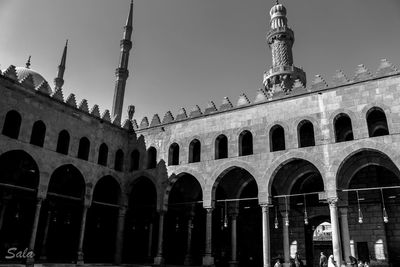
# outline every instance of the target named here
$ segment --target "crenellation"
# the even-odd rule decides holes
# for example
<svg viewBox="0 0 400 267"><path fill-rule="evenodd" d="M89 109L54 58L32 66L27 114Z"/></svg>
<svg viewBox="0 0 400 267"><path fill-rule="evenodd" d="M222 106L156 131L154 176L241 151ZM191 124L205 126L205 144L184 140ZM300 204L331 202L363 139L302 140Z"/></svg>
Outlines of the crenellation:
<svg viewBox="0 0 400 267"><path fill-rule="evenodd" d="M20 81L20 84L24 87L30 90L35 90L35 87L32 75L30 74L28 74L25 78Z"/></svg>
<svg viewBox="0 0 400 267"><path fill-rule="evenodd" d="M84 111L85 113L89 113L88 103L86 99L82 99L78 107L78 109Z"/></svg>
<svg viewBox="0 0 400 267"><path fill-rule="evenodd" d="M205 110L204 113L206 115L212 113L214 113L218 111L214 102L212 101L210 101L207 105Z"/></svg>
<svg viewBox="0 0 400 267"><path fill-rule="evenodd" d="M332 79L333 86L340 86L349 83L350 81L347 77L342 70L337 70L335 74Z"/></svg>
<svg viewBox="0 0 400 267"><path fill-rule="evenodd" d="M191 118L199 117L199 116L203 115L203 114L199 106L197 105L195 105L191 110L189 116Z"/></svg>
<svg viewBox="0 0 400 267"><path fill-rule="evenodd" d="M52 98L58 101L63 102L64 102L64 98L62 90L62 88L58 88L58 90L57 88L53 94L52 93Z"/></svg>
<svg viewBox="0 0 400 267"><path fill-rule="evenodd" d="M321 75L317 74L314 79L311 85L311 89L312 91L316 91L328 88L328 85L325 80Z"/></svg>
<svg viewBox="0 0 400 267"><path fill-rule="evenodd" d="M161 124L161 121L158 114L154 114L154 115L151 121L150 126L151 127L157 126Z"/></svg>
<svg viewBox="0 0 400 267"><path fill-rule="evenodd" d="M373 77L369 70L362 64L359 64L357 68L353 80L356 82L367 80L373 78Z"/></svg>
<svg viewBox="0 0 400 267"><path fill-rule="evenodd" d="M131 121L132 120L126 119L125 120L122 127L126 130L131 131L135 130L134 129L133 125Z"/></svg>
<svg viewBox="0 0 400 267"><path fill-rule="evenodd" d="M99 107L96 103L91 109L90 112L90 114L96 117L100 118L100 114Z"/></svg>
<svg viewBox="0 0 400 267"><path fill-rule="evenodd" d="M49 96L52 94L52 91L47 82L48 81L42 81L38 87L35 89L39 92Z"/></svg>
<svg viewBox="0 0 400 267"><path fill-rule="evenodd" d="M269 94L268 95L264 89L261 88L257 90L257 92L254 102L257 103L263 102L267 101L271 99L271 96Z"/></svg>
<svg viewBox="0 0 400 267"><path fill-rule="evenodd" d="M139 125L140 129L148 128L149 126L148 118L146 117L145 117L141 120L140 127Z"/></svg>
<svg viewBox="0 0 400 267"><path fill-rule="evenodd" d="M237 103L236 107L237 106L240 107L238 106L250 105L251 103L248 98L243 92L239 97Z"/></svg>
<svg viewBox="0 0 400 267"><path fill-rule="evenodd" d="M133 129L136 130L139 128L137 123L136 119L133 119L132 122Z"/></svg>
<svg viewBox="0 0 400 267"><path fill-rule="evenodd" d="M162 124L166 124L174 121L174 118L171 112L172 111L167 111L164 116L162 122Z"/></svg>
<svg viewBox="0 0 400 267"><path fill-rule="evenodd" d="M18 77L16 71L16 67L14 65L10 65L3 73L2 75L11 79L15 81L18 81Z"/></svg>
<svg viewBox="0 0 400 267"><path fill-rule="evenodd" d="M188 118L185 108L182 107L178 112L178 114L176 116L175 121L184 120Z"/></svg>
<svg viewBox="0 0 400 267"><path fill-rule="evenodd" d="M77 108L76 100L75 98L75 94L71 93L67 98L65 102L67 104L74 108Z"/></svg>
<svg viewBox="0 0 400 267"><path fill-rule="evenodd" d="M112 119L112 124L117 126L120 127L121 127L121 118L120 114L115 114Z"/></svg>
<svg viewBox="0 0 400 267"><path fill-rule="evenodd" d="M101 117L103 120L111 123L111 118L110 113L108 109L104 110Z"/></svg>
<svg viewBox="0 0 400 267"><path fill-rule="evenodd" d="M222 101L222 103L220 107L219 108L220 111L223 111L228 110L233 108L233 106L231 102L228 97L224 97Z"/></svg>
<svg viewBox="0 0 400 267"><path fill-rule="evenodd" d="M376 73L376 77L380 77L394 74L399 73L398 69L390 62L386 59L381 59L380 64Z"/></svg>

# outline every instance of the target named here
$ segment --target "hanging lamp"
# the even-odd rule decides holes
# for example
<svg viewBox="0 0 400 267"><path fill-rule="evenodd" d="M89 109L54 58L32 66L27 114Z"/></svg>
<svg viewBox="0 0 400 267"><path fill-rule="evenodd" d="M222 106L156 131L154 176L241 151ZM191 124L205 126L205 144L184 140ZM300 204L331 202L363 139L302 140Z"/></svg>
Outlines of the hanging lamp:
<svg viewBox="0 0 400 267"><path fill-rule="evenodd" d="M275 205L275 216L274 225L275 229L278 229L279 225L279 223L277 213L277 205Z"/></svg>
<svg viewBox="0 0 400 267"><path fill-rule="evenodd" d="M286 213L285 218L285 225L288 226L289 226L289 216L288 209L287 196L285 196L285 209Z"/></svg>
<svg viewBox="0 0 400 267"><path fill-rule="evenodd" d="M363 215L361 211L359 198L359 194L357 190L356 193L357 197L358 209L358 221L361 225L363 222Z"/></svg>
<svg viewBox="0 0 400 267"><path fill-rule="evenodd" d="M380 189L381 193L382 202L383 210L383 219L384 223L388 223L388 215L386 211L385 205L383 192L382 188Z"/></svg>
<svg viewBox="0 0 400 267"><path fill-rule="evenodd" d="M308 221L307 207L306 202L306 196L305 194L303 195L304 199L304 224L307 225L308 225L309 222Z"/></svg>

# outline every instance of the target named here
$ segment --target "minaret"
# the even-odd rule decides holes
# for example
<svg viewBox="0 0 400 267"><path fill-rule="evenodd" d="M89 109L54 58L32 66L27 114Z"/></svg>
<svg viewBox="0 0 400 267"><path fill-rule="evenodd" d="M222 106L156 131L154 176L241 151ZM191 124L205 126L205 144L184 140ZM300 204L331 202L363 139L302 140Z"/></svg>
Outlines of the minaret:
<svg viewBox="0 0 400 267"><path fill-rule="evenodd" d="M66 40L65 46L63 52L61 61L59 66L58 67L58 72L57 76L54 80L55 88L55 90L61 89L64 83L64 79L63 78L66 64L67 48L68 44L68 40Z"/></svg>
<svg viewBox="0 0 400 267"><path fill-rule="evenodd" d="M30 69L31 63L31 56L29 56L27 61L26 64L26 68L29 69Z"/></svg>
<svg viewBox="0 0 400 267"><path fill-rule="evenodd" d="M298 68L293 65L293 59L292 48L294 41L294 32L287 26L286 8L276 0L276 4L270 9L270 30L267 35L267 41L272 53L272 67L268 72L264 73L264 78L263 83L267 92L273 93L281 90L288 94L292 89L295 81L299 80L302 85L306 87L306 74L302 69Z"/></svg>
<svg viewBox="0 0 400 267"><path fill-rule="evenodd" d="M130 9L128 17L124 29L124 33L123 38L120 43L121 50L120 55L120 60L119 65L115 72L116 78L114 96L113 100L112 113L113 118L117 116L119 117L119 120L121 120L123 104L126 82L129 75L128 66L130 49L132 48L131 35L132 35L133 7L133 0L132 0L130 4Z"/></svg>

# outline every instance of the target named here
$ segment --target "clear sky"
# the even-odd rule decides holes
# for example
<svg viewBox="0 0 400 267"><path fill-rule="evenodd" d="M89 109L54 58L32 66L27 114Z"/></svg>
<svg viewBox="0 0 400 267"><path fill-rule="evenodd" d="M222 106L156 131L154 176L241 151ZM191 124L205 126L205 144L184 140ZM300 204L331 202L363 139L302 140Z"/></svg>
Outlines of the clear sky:
<svg viewBox="0 0 400 267"><path fill-rule="evenodd" d="M150 121L154 113L159 113L161 120L168 109L175 115L180 107L185 107L188 112L197 103L203 110L210 99L219 106L224 96L228 96L234 105L242 91L253 101L257 89L261 87L263 72L271 66L271 55L265 41L265 35L269 28L269 11L275 0L134 0L134 43L129 64L130 76L127 83L124 105L124 118L127 105L132 104L136 106L135 118L140 122L143 116L148 116ZM99 103L101 111L111 109L115 78L114 73L119 57L119 44L128 12L129 0L0 0L0 68L5 70L9 65L24 66L28 55L33 55L31 68L42 74L52 86L66 38L70 40L65 74L64 97L75 92L78 104L82 98L87 98L90 107ZM295 33L296 40L293 49L295 65L304 67L310 84L316 74L320 74L329 81L336 69L342 69L351 79L358 64L363 64L375 73L381 58L385 58L400 67L400 0L282 0L288 11L288 23Z"/></svg>

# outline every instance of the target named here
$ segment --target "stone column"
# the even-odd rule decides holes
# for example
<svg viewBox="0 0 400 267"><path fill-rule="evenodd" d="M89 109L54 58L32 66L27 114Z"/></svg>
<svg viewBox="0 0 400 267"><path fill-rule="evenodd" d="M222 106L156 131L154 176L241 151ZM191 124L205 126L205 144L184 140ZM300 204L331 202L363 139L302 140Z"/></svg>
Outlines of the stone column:
<svg viewBox="0 0 400 267"><path fill-rule="evenodd" d="M282 216L283 220L282 226L283 230L283 237L284 261L283 266L285 267L289 267L290 265L290 249L289 230L289 225L286 224L286 220L288 220L286 212L283 212Z"/></svg>
<svg viewBox="0 0 400 267"><path fill-rule="evenodd" d="M344 261L348 263L349 265L350 260L349 258L351 254L350 245L350 237L348 223L348 208L346 207L340 207L339 209L341 225L342 244L344 255Z"/></svg>
<svg viewBox="0 0 400 267"><path fill-rule="evenodd" d="M192 209L189 213L188 223L187 230L187 248L185 257L184 261L184 265L191 265L193 264L192 253L191 244L192 246L192 238L193 220L194 214L193 207Z"/></svg>
<svg viewBox="0 0 400 267"><path fill-rule="evenodd" d="M80 227L79 239L77 255L77 265L83 265L84 263L83 243L84 242L85 230L86 226L87 212L90 205L86 203L84 203L82 210L81 222Z"/></svg>
<svg viewBox="0 0 400 267"><path fill-rule="evenodd" d="M123 205L124 206L120 206L119 210L116 235L116 240L114 258L114 263L117 265L121 264L122 257L123 243L123 238L125 223L125 219L127 208L127 207Z"/></svg>
<svg viewBox="0 0 400 267"><path fill-rule="evenodd" d="M330 210L330 214L332 230L332 239L333 253L334 259L336 262L337 266L341 266L342 257L341 253L340 244L340 234L338 218L338 214L337 203L338 199L336 198L330 198L326 199L328 200Z"/></svg>
<svg viewBox="0 0 400 267"><path fill-rule="evenodd" d="M238 212L237 208L233 208L229 215L231 220L231 261L229 262L229 266L232 267L236 267L238 266L237 255L237 220Z"/></svg>
<svg viewBox="0 0 400 267"><path fill-rule="evenodd" d="M213 208L211 207L205 207L207 213L206 216L206 237L205 242L206 240L205 247L205 254L203 258L203 266L214 266L214 259L212 255L212 216Z"/></svg>
<svg viewBox="0 0 400 267"><path fill-rule="evenodd" d="M49 202L47 215L46 222L43 238L41 249L41 253L40 258L42 260L47 260L47 242L49 229L51 221L52 213L52 206Z"/></svg>
<svg viewBox="0 0 400 267"><path fill-rule="evenodd" d="M270 267L271 258L270 257L270 236L269 215L269 208L268 204L263 204L261 205L262 211L262 230L263 250L263 267Z"/></svg>
<svg viewBox="0 0 400 267"><path fill-rule="evenodd" d="M0 218L0 232L1 232L4 220L4 217L6 209L8 204L9 198L3 198L2 201L1 205Z"/></svg>
<svg viewBox="0 0 400 267"><path fill-rule="evenodd" d="M32 227L31 235L28 250L29 252L34 251L36 239L37 230L39 222L40 212L43 200L43 198L42 197L38 197L36 200L36 206L33 224ZM27 258L26 266L34 266L34 258L33 256Z"/></svg>
<svg viewBox="0 0 400 267"><path fill-rule="evenodd" d="M154 259L154 264L157 265L161 265L164 263L163 254L163 237L164 219L165 211L161 210L160 212L159 210L159 222L158 241L157 254L155 258Z"/></svg>
<svg viewBox="0 0 400 267"><path fill-rule="evenodd" d="M150 223L149 221L148 232L148 246L147 250L148 254L147 257L149 261L152 259L152 249L153 233L153 224L152 217Z"/></svg>

